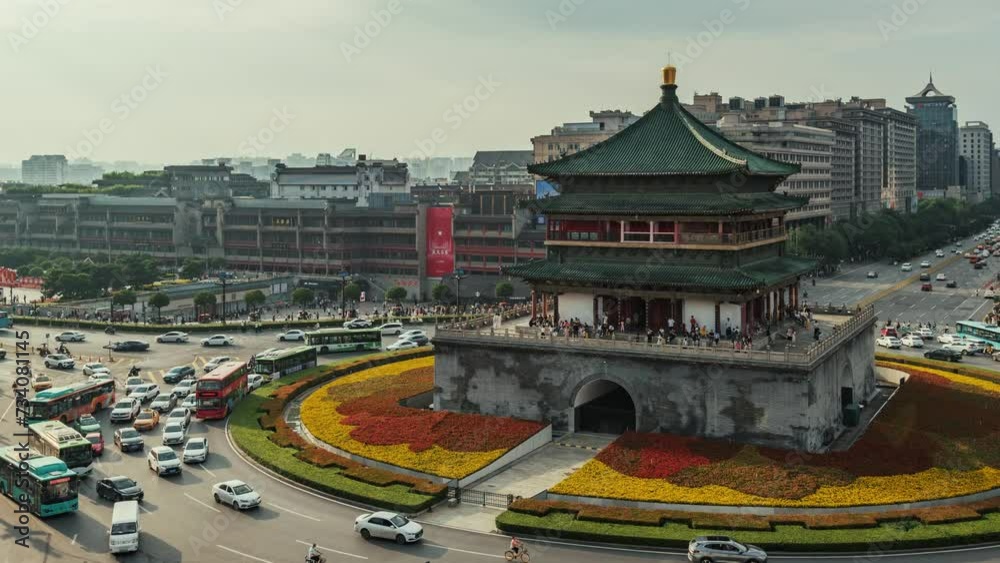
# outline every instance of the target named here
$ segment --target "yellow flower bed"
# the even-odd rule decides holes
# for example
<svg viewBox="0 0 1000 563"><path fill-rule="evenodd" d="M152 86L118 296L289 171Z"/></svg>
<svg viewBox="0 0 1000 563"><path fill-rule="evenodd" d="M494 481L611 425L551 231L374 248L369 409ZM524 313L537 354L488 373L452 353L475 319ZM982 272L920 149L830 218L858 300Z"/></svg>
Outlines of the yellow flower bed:
<svg viewBox="0 0 1000 563"><path fill-rule="evenodd" d="M916 370L943 377L955 383L975 387L991 393L1000 394L1000 384L982 379L931 368L890 362L878 361L877 366L904 371L909 370Z"/></svg>
<svg viewBox="0 0 1000 563"><path fill-rule="evenodd" d="M386 377L394 377L409 371L433 366L433 356L385 365L340 378L313 393L303 402L301 410L302 421L315 437L341 450L373 460L429 474L456 479L466 477L497 459L509 450L504 449L482 452L457 452L446 450L436 445L427 450L415 452L406 444L386 446L365 444L352 438L350 433L356 428L340 422L346 417L337 412L337 408L343 401L333 401L328 395L329 388L351 385ZM366 391L361 385L352 390L357 398L362 398Z"/></svg>
<svg viewBox="0 0 1000 563"><path fill-rule="evenodd" d="M745 506L812 507L836 507L893 504L959 496L1000 488L1000 470L987 467L975 471L965 472L932 469L917 474L886 477L860 477L848 486L823 486L815 493L796 500L758 497L720 486L689 488L674 485L663 479L642 479L621 474L597 460L591 460L580 469L551 489L552 493L570 495L665 503Z"/></svg>

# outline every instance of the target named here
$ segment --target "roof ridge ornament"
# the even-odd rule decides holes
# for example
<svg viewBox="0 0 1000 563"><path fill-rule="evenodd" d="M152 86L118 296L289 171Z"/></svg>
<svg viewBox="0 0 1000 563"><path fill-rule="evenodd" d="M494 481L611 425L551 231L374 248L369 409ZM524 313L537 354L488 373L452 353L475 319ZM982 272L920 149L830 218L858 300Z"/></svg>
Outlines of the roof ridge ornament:
<svg viewBox="0 0 1000 563"><path fill-rule="evenodd" d="M748 163L746 159L740 159L730 155L724 149L717 147L702 136L693 126L688 119L683 113L679 113L682 122L699 143L718 156L732 163L739 165L743 167L747 167Z"/></svg>

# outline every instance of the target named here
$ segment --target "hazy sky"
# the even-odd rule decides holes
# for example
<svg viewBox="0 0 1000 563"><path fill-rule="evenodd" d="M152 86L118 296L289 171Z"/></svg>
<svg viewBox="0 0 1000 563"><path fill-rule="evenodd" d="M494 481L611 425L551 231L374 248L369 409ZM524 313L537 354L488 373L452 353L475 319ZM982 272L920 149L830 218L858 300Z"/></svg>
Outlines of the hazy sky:
<svg viewBox="0 0 1000 563"><path fill-rule="evenodd" d="M273 0L0 0L0 60L3 133L0 137L0 162L16 163L34 153L62 153L100 160L185 161L210 156L334 152L350 146L380 158L414 155L470 155L479 149L530 149L530 138L566 121L587 121L590 109L618 108L644 112L658 99L659 70L670 52L678 53L680 96L688 101L694 91L753 97L781 92L789 101L823 97L886 97L895 108L924 86L930 69L940 90L958 97L960 120L985 120L1000 129L1000 64L1000 7L995 0L846 0L831 2L792 0Z"/></svg>

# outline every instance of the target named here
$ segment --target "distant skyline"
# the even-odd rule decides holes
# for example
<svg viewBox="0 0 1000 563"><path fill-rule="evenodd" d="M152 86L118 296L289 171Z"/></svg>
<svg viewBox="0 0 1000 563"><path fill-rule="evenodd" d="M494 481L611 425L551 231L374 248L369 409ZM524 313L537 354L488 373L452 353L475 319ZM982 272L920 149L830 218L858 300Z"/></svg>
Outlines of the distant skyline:
<svg viewBox="0 0 1000 563"><path fill-rule="evenodd" d="M958 98L959 122L984 121L1000 129L999 79L995 58L1000 49L1000 10L989 0L948 3L925 0L852 0L804 5L792 0L708 0L683 3L646 0L515 0L503 3L450 0L285 0L279 3L254 0L87 0L10 0L0 5L0 63L6 74L3 93L4 135L0 136L0 163L18 165L32 154L58 153L100 161L181 162L222 155L242 156L335 153L348 146L376 158L427 156L471 156L477 150L530 150L530 139L564 122L587 121L590 109L623 109L642 114L658 97L659 69L670 59L679 66L679 95L687 102L695 92L750 97L782 94L790 101L883 96L891 106L904 110L906 98L922 89L931 70L939 89Z"/></svg>

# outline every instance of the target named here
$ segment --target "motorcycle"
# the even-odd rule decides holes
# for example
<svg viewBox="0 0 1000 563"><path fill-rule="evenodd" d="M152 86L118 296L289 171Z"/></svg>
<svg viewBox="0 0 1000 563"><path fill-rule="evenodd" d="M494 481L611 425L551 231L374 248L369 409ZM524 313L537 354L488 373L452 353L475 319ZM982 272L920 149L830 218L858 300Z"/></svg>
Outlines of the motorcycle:
<svg viewBox="0 0 1000 563"><path fill-rule="evenodd" d="M105 330L104 332L107 334L112 335L116 333L116 330L114 326L109 325Z"/></svg>
<svg viewBox="0 0 1000 563"><path fill-rule="evenodd" d="M326 563L326 558L322 556L321 555L318 559L314 559L307 556L305 559L305 563Z"/></svg>
<svg viewBox="0 0 1000 563"><path fill-rule="evenodd" d="M137 377L139 374L140 368L136 366L132 366L128 374L128 377Z"/></svg>

